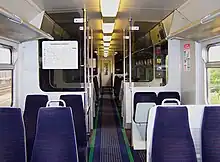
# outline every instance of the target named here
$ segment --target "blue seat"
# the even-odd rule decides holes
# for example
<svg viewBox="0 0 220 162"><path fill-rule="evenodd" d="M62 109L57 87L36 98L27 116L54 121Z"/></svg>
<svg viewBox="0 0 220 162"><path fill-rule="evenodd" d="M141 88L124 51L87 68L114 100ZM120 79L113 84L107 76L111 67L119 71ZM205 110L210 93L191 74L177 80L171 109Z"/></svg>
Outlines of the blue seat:
<svg viewBox="0 0 220 162"><path fill-rule="evenodd" d="M39 111L37 123L36 136L33 149L32 155L31 162L78 162L77 145L75 135L75 130L72 118L72 113L71 108L67 107L61 107L55 108L49 107L51 108L41 108Z"/></svg>
<svg viewBox="0 0 220 162"><path fill-rule="evenodd" d="M24 130L24 126L23 124L21 110L17 108L0 108L0 161L3 162L26 162L25 145Z"/></svg>
<svg viewBox="0 0 220 162"><path fill-rule="evenodd" d="M194 145L189 126L188 116L188 112L186 107L160 107L160 105L157 109L155 118L153 134L152 149L152 162L197 162L195 149Z"/></svg>
<svg viewBox="0 0 220 162"><path fill-rule="evenodd" d="M206 108L205 106L204 113L202 127L202 161L205 162L215 162L220 161L220 120L220 106L207 106Z"/></svg>
<svg viewBox="0 0 220 162"><path fill-rule="evenodd" d="M27 95L26 98L25 104L24 119L25 126L26 132L26 138L27 156L27 161L30 162L31 158L32 151L35 137L36 133L36 128L37 118L38 112L41 107L45 107L47 102L48 102L48 96L46 95Z"/></svg>
<svg viewBox="0 0 220 162"><path fill-rule="evenodd" d="M134 106L134 111L133 120L135 121L136 108L137 104L137 103L150 102L155 103L156 105L157 101L157 97L156 93L152 92L136 92L134 96L134 103L133 108Z"/></svg>
<svg viewBox="0 0 220 162"><path fill-rule="evenodd" d="M166 99L170 99L170 98L179 100L180 102L180 96L178 92L173 92L175 91L171 92L172 91L168 92L159 92L158 97L158 103L156 104L161 105L163 100Z"/></svg>
<svg viewBox="0 0 220 162"><path fill-rule="evenodd" d="M72 109L73 117L76 133L76 137L78 148L78 153L80 162L86 161L85 160L86 151L87 143L87 136L85 118L85 114L83 106L82 96L80 95L62 95L61 94L60 99L65 101L67 107L71 107Z"/></svg>

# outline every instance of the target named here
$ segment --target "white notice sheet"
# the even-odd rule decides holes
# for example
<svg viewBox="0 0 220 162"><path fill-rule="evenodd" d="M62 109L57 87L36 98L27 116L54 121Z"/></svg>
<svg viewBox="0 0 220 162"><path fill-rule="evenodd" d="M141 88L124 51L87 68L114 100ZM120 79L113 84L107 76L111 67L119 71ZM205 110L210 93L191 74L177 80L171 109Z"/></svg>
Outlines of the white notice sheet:
<svg viewBox="0 0 220 162"><path fill-rule="evenodd" d="M76 41L43 41L42 46L42 53L43 69L78 69L78 42Z"/></svg>

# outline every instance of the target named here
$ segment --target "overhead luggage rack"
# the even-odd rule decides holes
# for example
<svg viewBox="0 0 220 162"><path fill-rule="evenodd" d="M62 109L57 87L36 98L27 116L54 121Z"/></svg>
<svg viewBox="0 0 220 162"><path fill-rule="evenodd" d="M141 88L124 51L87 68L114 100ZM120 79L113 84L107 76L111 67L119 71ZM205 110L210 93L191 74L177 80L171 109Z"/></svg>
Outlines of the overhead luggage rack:
<svg viewBox="0 0 220 162"><path fill-rule="evenodd" d="M37 28L31 24L27 22L26 22L19 17L1 7L0 8L0 37L3 39L17 43L20 43L32 40L42 39L46 38L45 39L53 40L53 37L49 34Z"/></svg>
<svg viewBox="0 0 220 162"><path fill-rule="evenodd" d="M203 42L209 39L216 38L214 37L219 37L220 33L220 27L219 29L220 19L220 10L218 10L214 12L205 17L200 20L195 21L179 30L170 34L168 37L168 39L177 38L182 39L195 41L199 42Z"/></svg>

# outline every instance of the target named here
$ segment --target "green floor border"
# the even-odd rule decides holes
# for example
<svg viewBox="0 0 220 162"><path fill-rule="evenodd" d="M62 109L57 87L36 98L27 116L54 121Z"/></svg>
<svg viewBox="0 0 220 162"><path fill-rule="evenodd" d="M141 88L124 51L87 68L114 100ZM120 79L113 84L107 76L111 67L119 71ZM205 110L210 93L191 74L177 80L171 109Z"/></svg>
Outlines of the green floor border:
<svg viewBox="0 0 220 162"><path fill-rule="evenodd" d="M124 139L126 145L127 151L129 158L130 162L134 162L134 159L130 148L127 136L125 130L122 125L120 117L117 106L113 98L113 102L116 108L117 116L119 121L119 125L120 124L122 128L121 129Z"/></svg>
<svg viewBox="0 0 220 162"><path fill-rule="evenodd" d="M98 107L97 114L96 112L95 126L94 131L92 137L92 141L90 145L89 160L89 162L92 162L94 157L95 142L96 136L96 131L98 124L98 120L100 107L101 103Z"/></svg>

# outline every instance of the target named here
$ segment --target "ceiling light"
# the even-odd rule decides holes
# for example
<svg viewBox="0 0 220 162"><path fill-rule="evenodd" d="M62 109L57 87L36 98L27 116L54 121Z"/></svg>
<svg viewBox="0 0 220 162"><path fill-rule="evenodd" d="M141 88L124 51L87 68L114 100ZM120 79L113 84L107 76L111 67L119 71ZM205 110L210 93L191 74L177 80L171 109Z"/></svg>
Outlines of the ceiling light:
<svg viewBox="0 0 220 162"><path fill-rule="evenodd" d="M104 47L109 47L110 45L110 43L104 43Z"/></svg>
<svg viewBox="0 0 220 162"><path fill-rule="evenodd" d="M113 33L114 29L114 27L115 23L103 23L102 25L103 33Z"/></svg>
<svg viewBox="0 0 220 162"><path fill-rule="evenodd" d="M210 22L213 21L220 16L220 12L216 12L212 14L210 14L208 15L203 18L202 18L200 22L202 23L200 24L205 24Z"/></svg>
<svg viewBox="0 0 220 162"><path fill-rule="evenodd" d="M100 0L100 4L102 16L105 17L116 17L119 7L120 3L120 0Z"/></svg>
<svg viewBox="0 0 220 162"><path fill-rule="evenodd" d="M113 37L109 36L103 36L103 40L108 42L112 40L110 39Z"/></svg>
<svg viewBox="0 0 220 162"><path fill-rule="evenodd" d="M108 53L109 47L104 47L104 51L107 51Z"/></svg>

